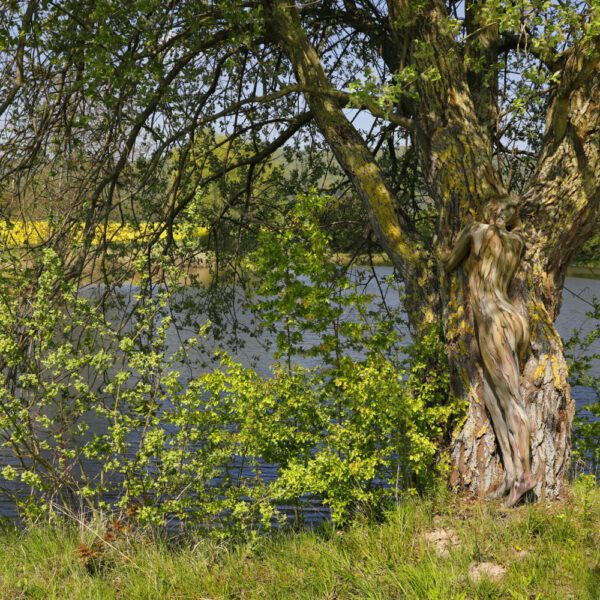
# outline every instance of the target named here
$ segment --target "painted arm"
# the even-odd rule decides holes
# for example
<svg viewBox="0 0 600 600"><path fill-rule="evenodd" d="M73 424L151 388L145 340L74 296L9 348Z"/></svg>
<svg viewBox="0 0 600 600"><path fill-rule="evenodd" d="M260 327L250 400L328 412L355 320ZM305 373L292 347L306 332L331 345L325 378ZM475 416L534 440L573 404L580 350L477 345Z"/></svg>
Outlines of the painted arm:
<svg viewBox="0 0 600 600"><path fill-rule="evenodd" d="M446 260L444 267L446 272L450 272L454 270L459 266L469 253L472 241L472 232L473 226L472 224L465 227L461 232L450 254Z"/></svg>

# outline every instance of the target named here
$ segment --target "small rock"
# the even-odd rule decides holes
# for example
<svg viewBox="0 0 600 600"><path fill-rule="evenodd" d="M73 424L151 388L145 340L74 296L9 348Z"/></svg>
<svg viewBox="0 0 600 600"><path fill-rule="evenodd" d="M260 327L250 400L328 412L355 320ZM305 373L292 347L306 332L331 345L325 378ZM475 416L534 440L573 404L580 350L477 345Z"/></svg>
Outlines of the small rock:
<svg viewBox="0 0 600 600"><path fill-rule="evenodd" d="M483 562L479 563L473 563L469 569L469 575L473 582L479 582L483 577L495 583L501 582L506 573L506 568L498 564L487 562Z"/></svg>
<svg viewBox="0 0 600 600"><path fill-rule="evenodd" d="M451 529L437 529L425 534L425 540L433 546L437 555L441 557L447 557L450 549L459 547L460 543L459 539L455 531Z"/></svg>

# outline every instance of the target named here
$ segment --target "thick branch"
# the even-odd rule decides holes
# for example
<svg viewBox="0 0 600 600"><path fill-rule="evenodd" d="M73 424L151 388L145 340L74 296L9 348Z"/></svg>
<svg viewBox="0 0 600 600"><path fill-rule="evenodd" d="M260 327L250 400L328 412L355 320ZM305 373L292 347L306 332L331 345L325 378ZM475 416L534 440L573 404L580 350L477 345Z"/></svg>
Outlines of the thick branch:
<svg viewBox="0 0 600 600"><path fill-rule="evenodd" d="M337 101L332 98L334 91L326 75L316 52L302 29L296 9L287 2L280 0L264 1L270 30L290 60L300 84L310 89L318 89L320 93L306 92L306 100L322 133L330 146L337 160L352 181L368 212L374 231L396 267L406 276L422 262L423 252L414 234L410 233L410 223L401 223L395 209L395 199L374 158L362 138L344 114Z"/></svg>
<svg viewBox="0 0 600 600"><path fill-rule="evenodd" d="M418 111L415 120L415 138L422 170L426 177L431 195L439 208L441 216L439 224L441 236L452 235L464 226L468 214L492 196L505 194L505 189L498 172L492 163L491 144L486 131L481 125L467 80L462 49L457 42L443 0L429 0L417 16L417 36L411 48L411 58L420 76L416 82L419 95Z"/></svg>
<svg viewBox="0 0 600 600"><path fill-rule="evenodd" d="M467 0L465 14L465 24L467 33L465 53L465 59L467 71L467 77L477 116L482 127L486 132L489 144L496 136L498 113L498 42L499 36L497 16L495 12L494 5L487 0Z"/></svg>
<svg viewBox="0 0 600 600"><path fill-rule="evenodd" d="M543 272L540 276L547 279L546 285L549 299L553 297L553 287L562 287L567 265L575 253L594 231L600 203L600 35L573 48L568 54L560 81L552 93L543 147L531 186L525 197L524 212L534 240L530 251ZM555 312L559 306L549 305L550 312Z"/></svg>
<svg viewBox="0 0 600 600"><path fill-rule="evenodd" d="M344 107L350 104L357 108L366 109L374 116L399 126L410 131L414 126L414 120L396 113L387 111L373 100L364 100L360 106L356 106L350 93L332 88L327 90L318 89L304 86L299 88L304 92L319 95L329 96L337 100L340 107Z"/></svg>

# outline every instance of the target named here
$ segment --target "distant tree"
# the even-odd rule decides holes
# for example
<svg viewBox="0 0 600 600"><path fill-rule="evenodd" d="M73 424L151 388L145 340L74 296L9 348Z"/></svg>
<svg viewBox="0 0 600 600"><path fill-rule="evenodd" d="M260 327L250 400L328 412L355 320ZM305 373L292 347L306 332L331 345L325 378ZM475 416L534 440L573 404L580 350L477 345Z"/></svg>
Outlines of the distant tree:
<svg viewBox="0 0 600 600"><path fill-rule="evenodd" d="M183 213L197 195L235 170L243 184L223 212L237 208L240 221L262 198L254 186L269 158L295 143L311 154L332 153L353 191L361 198L373 233L404 282L411 329L417 340L436 327L447 343L454 395L468 402L468 415L451 442L452 486L483 496L494 491L503 479L502 462L482 399L483 378L467 282L461 271L445 274L442 262L463 227L479 217L491 198L518 193L526 251L509 293L530 324L532 334L520 385L531 424L532 460L538 498L562 495L570 456L571 427L574 408L562 345L553 323L559 311L567 265L595 228L600 197L600 15L596 2L520 0L410 0L240 1L140 0L118 3L108 0L4 1L0 17L0 119L0 180L5 189L23 190L34 184L36 174L83 152L89 158L77 179L77 193L70 194L69 217L92 227L156 185L175 149L183 164L209 127L221 135L203 141L211 169L180 169L181 177L171 178L162 206L150 207L167 228ZM251 152L218 154L212 150L239 138ZM120 183L130 164L137 164L135 187L121 195ZM372 114L359 128L350 109ZM84 263L73 258L74 270Z"/></svg>

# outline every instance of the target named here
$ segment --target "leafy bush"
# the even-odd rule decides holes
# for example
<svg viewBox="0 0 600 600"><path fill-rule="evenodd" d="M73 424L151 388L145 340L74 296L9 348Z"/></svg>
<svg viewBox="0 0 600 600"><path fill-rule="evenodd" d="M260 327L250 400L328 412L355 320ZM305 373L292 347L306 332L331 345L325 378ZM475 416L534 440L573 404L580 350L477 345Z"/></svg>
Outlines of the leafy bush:
<svg viewBox="0 0 600 600"><path fill-rule="evenodd" d="M311 451L275 459L280 465L280 476L275 488L279 497L301 497L307 493L316 495L330 506L334 521L344 522L360 507L370 510L402 492L425 489L437 480L440 444L457 409L448 400L448 380L445 353L439 332L431 331L411 353L411 375L406 375L408 366L400 360L402 314L365 293L365 283L371 273L334 264L329 236L318 226L318 218L331 198L309 194L295 199L289 209L285 228L262 231L256 251L248 256L247 265L256 283L252 290L253 308L266 328L277 334L275 356L283 362L277 367L280 378L286 371L296 376L300 369L292 366L296 357L311 358L319 367L304 371L305 388L315 395L314 413L318 415L316 435L306 449ZM390 293L400 293L391 277L386 283Z"/></svg>
<svg viewBox="0 0 600 600"><path fill-rule="evenodd" d="M181 366L182 355L203 340L210 323L170 355L165 339L172 324L169 301L177 290L178 272L171 273L171 286L157 286L145 275L132 293L135 307L124 327L110 322L110 310L103 312L91 293L85 294L66 282L57 253L45 250L35 286L26 270L4 279L0 309L2 366L0 432L4 454L13 456L2 471L6 490L15 495L22 516L31 519L67 511L102 511L138 524L191 523L218 536L265 528L284 518L276 508L284 503L298 506L316 498L330 506L334 522L345 523L360 511L378 511L400 494L433 486L439 470L439 446L457 409L446 403L448 385L440 336L433 330L412 352L413 375L406 375L399 358L401 314L376 303L363 292L367 273L335 265L328 240L314 217L328 199L309 194L290 205L286 228L262 231L258 249L248 257L245 267L255 287L247 308L259 319L258 331L275 332L276 360L267 377L219 352L220 366L186 381ZM262 476L266 465L277 465L278 477L268 481ZM399 293L393 281L386 282L392 293ZM299 365L299 359L310 359L313 366ZM150 272L142 261L137 272Z"/></svg>
<svg viewBox="0 0 600 600"><path fill-rule="evenodd" d="M37 288L29 312L23 302L25 281L13 296L2 295L0 345L5 358L0 423L2 444L15 458L1 471L24 517L30 519L63 511L98 510L115 513L141 525L163 523L167 518L193 522L208 528L230 522L243 529L262 520L269 525L273 510L263 482L251 471L256 461L232 433L235 411L219 392L210 397L211 386L200 378L185 385L176 366L180 353L167 356L165 340L171 321L166 311L172 290L156 289L143 280L135 297L136 306L129 328L114 329L91 299L79 295L73 286L66 285L57 254L46 249ZM191 347L197 339L191 338L186 345ZM216 374L209 384L219 380Z"/></svg>
<svg viewBox="0 0 600 600"><path fill-rule="evenodd" d="M592 388L595 394L595 400L584 406L577 413L574 421L573 440L573 449L574 457L583 464L585 469L599 476L600 472L600 377L594 376L591 371L593 366L600 358L600 353L593 351L593 346L600 337L600 303L594 299L592 303L592 309L586 314L596 325L583 337L580 331L574 331L566 344L566 349L570 364L570 377L572 385L580 385Z"/></svg>

